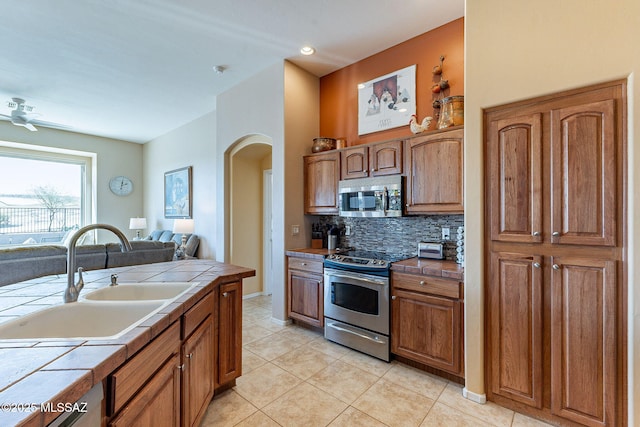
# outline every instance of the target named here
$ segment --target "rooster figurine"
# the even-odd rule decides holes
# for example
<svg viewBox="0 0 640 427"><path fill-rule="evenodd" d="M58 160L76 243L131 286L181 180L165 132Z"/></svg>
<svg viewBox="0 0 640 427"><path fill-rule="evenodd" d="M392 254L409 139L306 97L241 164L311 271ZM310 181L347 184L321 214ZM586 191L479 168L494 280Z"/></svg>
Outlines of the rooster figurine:
<svg viewBox="0 0 640 427"><path fill-rule="evenodd" d="M432 117L430 116L425 117L419 125L417 122L417 116L414 114L411 119L409 123L410 127L410 130L415 134L417 134L427 130L432 120Z"/></svg>

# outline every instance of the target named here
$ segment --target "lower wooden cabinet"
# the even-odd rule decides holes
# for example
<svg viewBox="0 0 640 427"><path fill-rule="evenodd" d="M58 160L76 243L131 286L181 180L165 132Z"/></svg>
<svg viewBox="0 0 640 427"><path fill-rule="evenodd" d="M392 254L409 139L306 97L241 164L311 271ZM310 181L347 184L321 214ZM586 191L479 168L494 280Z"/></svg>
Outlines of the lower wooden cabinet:
<svg viewBox="0 0 640 427"><path fill-rule="evenodd" d="M118 415L107 424L111 427L145 427L151 426L164 427L180 427L180 372L178 368L179 362L179 354L173 354L152 377L145 386L137 392L135 396Z"/></svg>
<svg viewBox="0 0 640 427"><path fill-rule="evenodd" d="M205 413L214 393L214 380L215 368L213 355L214 351L214 339L213 316L209 315L193 333L190 337L185 340L182 347L182 426L198 426Z"/></svg>
<svg viewBox="0 0 640 427"><path fill-rule="evenodd" d="M461 377L463 373L463 308L461 284L457 281L418 275L392 272L391 285L392 312L391 325L391 351L395 354L423 364Z"/></svg>
<svg viewBox="0 0 640 427"><path fill-rule="evenodd" d="M324 327L324 312L323 262L319 260L314 260L306 258L288 257L288 295L287 300L288 316L295 319L316 327Z"/></svg>
<svg viewBox="0 0 640 427"><path fill-rule="evenodd" d="M218 320L216 330L216 360L217 372L215 386L216 389L223 386L235 384L235 379L241 375L242 361L242 289L241 282L234 282L220 285L217 295L217 318Z"/></svg>

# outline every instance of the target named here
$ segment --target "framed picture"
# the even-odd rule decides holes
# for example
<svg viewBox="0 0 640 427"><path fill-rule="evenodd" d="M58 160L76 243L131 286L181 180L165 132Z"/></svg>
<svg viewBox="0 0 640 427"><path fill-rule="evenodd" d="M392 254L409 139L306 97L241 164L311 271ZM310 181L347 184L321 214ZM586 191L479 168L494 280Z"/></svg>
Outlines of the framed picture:
<svg viewBox="0 0 640 427"><path fill-rule="evenodd" d="M164 174L164 214L165 218L191 218L192 212L192 166L187 167L170 171Z"/></svg>
<svg viewBox="0 0 640 427"><path fill-rule="evenodd" d="M416 64L388 74L358 85L358 133L361 135L408 125L412 115L416 113Z"/></svg>

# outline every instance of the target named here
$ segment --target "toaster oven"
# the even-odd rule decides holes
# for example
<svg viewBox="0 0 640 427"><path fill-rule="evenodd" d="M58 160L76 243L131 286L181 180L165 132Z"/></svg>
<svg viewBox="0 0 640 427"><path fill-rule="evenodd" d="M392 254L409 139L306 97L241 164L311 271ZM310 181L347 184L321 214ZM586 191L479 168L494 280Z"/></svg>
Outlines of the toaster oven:
<svg viewBox="0 0 640 427"><path fill-rule="evenodd" d="M443 247L443 243L427 242L418 242L418 258L436 259L440 259L438 260L444 259Z"/></svg>

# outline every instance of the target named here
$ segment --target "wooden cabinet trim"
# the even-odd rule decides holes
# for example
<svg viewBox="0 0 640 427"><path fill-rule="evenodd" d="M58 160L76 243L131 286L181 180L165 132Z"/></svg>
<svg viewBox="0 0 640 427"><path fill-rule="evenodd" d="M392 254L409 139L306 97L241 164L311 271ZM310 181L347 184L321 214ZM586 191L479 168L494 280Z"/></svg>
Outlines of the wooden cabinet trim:
<svg viewBox="0 0 640 427"><path fill-rule="evenodd" d="M197 303L183 315L182 330L182 338L183 340L189 336L208 315L212 314L214 306L213 295L211 292Z"/></svg>

